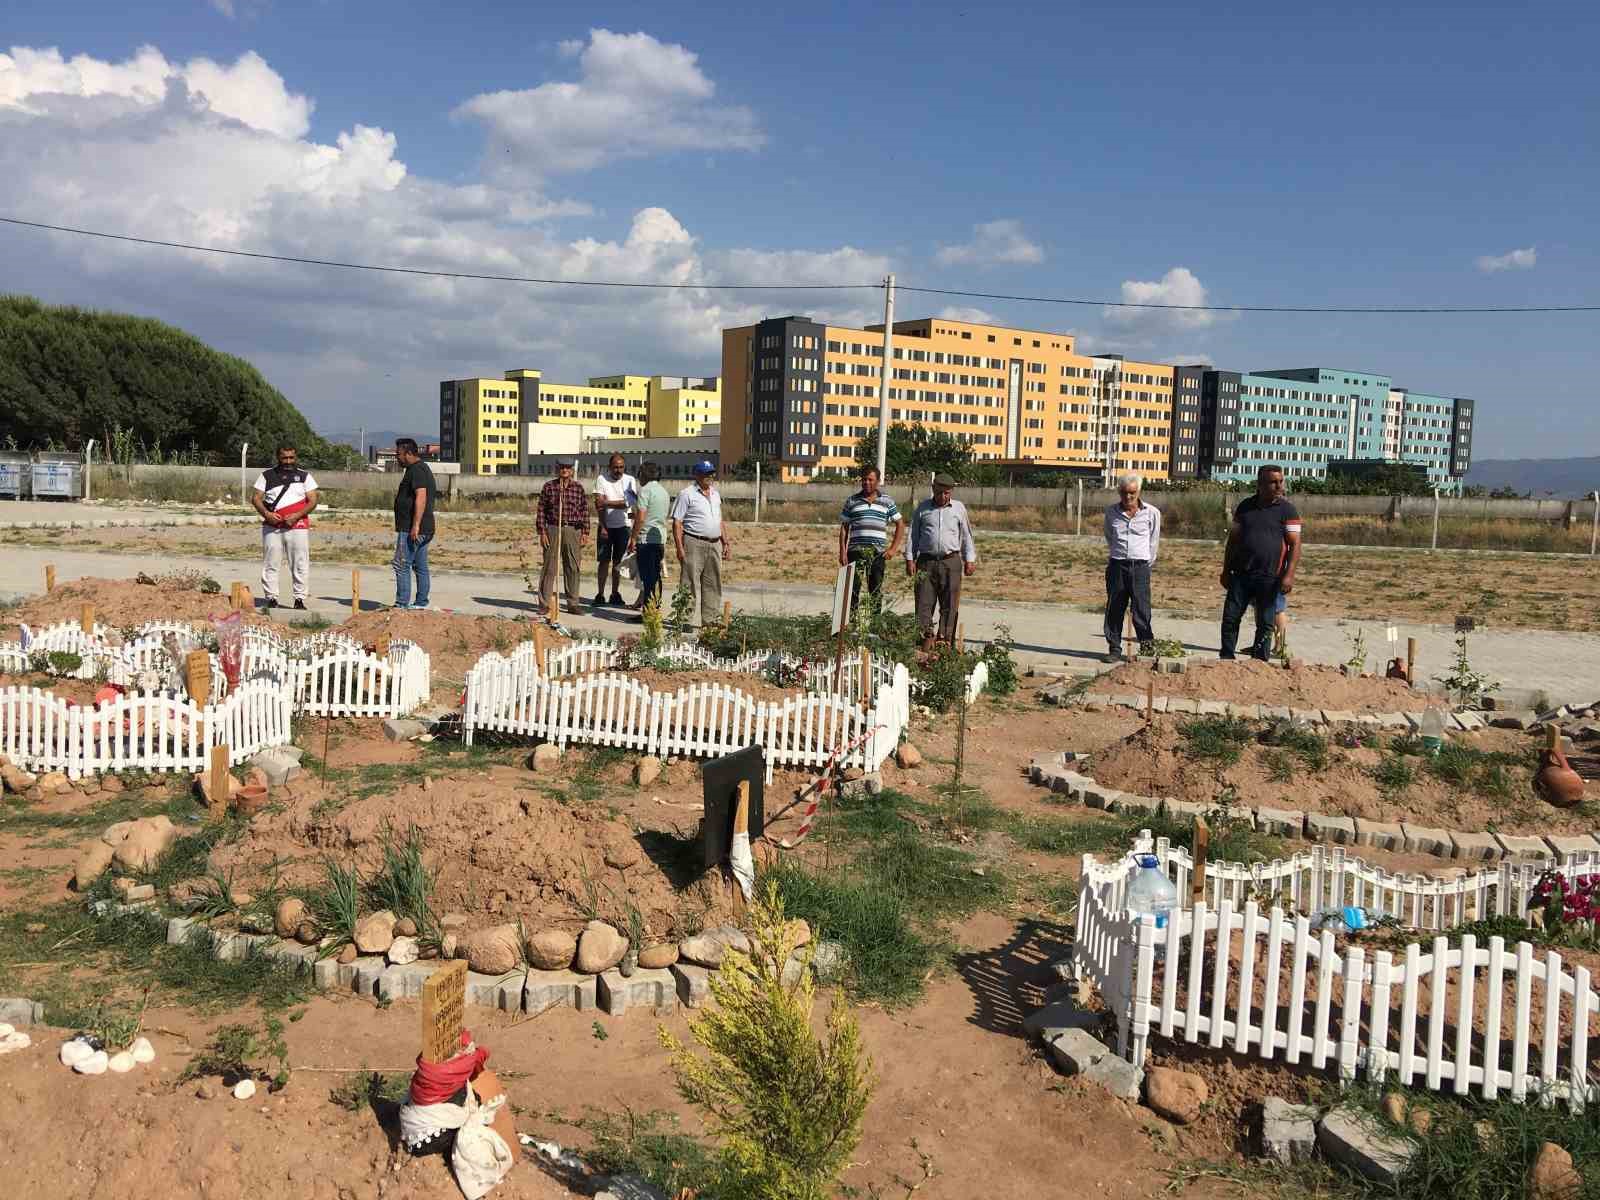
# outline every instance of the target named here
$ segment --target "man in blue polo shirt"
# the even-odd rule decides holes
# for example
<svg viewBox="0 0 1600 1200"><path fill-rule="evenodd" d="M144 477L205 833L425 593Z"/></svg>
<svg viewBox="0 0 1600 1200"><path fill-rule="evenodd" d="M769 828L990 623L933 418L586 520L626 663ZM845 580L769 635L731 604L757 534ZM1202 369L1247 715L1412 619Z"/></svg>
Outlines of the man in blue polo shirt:
<svg viewBox="0 0 1600 1200"><path fill-rule="evenodd" d="M1233 660L1244 613L1247 607L1255 610L1255 636L1249 654L1265 662L1269 657L1277 597L1291 593L1300 557L1302 523L1296 508L1286 499L1283 467L1269 464L1259 469L1256 494L1241 502L1235 510L1226 546L1220 581L1227 594L1221 622L1220 658Z"/></svg>
<svg viewBox="0 0 1600 1200"><path fill-rule="evenodd" d="M858 563L851 603L853 610L859 599L862 578L865 574L869 594L880 597L886 562L899 549L904 528L903 519L893 499L879 490L880 477L876 467L868 466L861 473L862 489L847 498L842 508L839 535L839 565L844 566L853 559ZM892 538L888 529L893 524Z"/></svg>

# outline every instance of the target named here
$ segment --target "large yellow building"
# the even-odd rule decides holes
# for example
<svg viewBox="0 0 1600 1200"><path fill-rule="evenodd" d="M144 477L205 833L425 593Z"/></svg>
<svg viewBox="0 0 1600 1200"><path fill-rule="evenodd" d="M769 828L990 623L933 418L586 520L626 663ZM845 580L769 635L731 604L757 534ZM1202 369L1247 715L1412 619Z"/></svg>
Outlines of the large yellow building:
<svg viewBox="0 0 1600 1200"><path fill-rule="evenodd" d="M721 395L719 380L658 376L618 375L591 377L584 386L546 381L538 369L507 370L504 379L473 379L440 381L441 459L460 462L463 472L482 474L516 474L533 448L527 445L528 425L605 426L611 438L696 436L704 425L720 421Z"/></svg>
<svg viewBox="0 0 1600 1200"><path fill-rule="evenodd" d="M889 399L891 420L945 431L967 442L978 460L1071 467L1093 476L1134 469L1152 480L1168 477L1174 374L1172 366L1077 353L1073 335L994 326L937 318L895 322ZM820 471L853 469L857 439L876 427L883 327L835 327L793 315L724 331L721 460L732 465L753 453L778 464L783 481L805 480Z"/></svg>

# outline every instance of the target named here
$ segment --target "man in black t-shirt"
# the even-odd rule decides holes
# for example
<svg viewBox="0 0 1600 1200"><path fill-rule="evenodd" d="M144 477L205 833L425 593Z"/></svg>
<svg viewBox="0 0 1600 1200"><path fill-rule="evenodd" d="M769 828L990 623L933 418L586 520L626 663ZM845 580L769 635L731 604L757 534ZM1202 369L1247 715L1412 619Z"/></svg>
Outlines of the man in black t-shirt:
<svg viewBox="0 0 1600 1200"><path fill-rule="evenodd" d="M394 504L396 548L392 564L395 574L396 590L395 609L426 610L429 606L430 578L426 553L435 533L434 513L436 488L431 469L421 460L416 441L407 437L396 440L396 459L403 469ZM412 604L412 574L416 579L416 599Z"/></svg>
<svg viewBox="0 0 1600 1200"><path fill-rule="evenodd" d="M1285 497L1284 471L1279 465L1265 465L1258 471L1257 492L1236 507L1228 536L1220 582L1227 593L1221 622L1220 658L1233 660L1243 615L1248 606L1255 609L1255 637L1249 653L1262 661L1268 660L1276 599L1291 592L1301 552L1301 520L1294 506Z"/></svg>

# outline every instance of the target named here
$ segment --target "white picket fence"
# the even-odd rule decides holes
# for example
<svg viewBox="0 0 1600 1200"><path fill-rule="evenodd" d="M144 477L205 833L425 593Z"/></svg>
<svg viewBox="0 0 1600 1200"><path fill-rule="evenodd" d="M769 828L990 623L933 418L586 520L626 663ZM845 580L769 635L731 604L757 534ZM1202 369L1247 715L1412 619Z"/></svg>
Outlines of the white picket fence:
<svg viewBox="0 0 1600 1200"><path fill-rule="evenodd" d="M843 763L875 771L896 747L909 717L909 673L896 663L890 683L879 688L875 704L870 710L841 697L797 694L782 701L762 701L737 688L717 683L695 683L672 693L655 692L641 682L622 675L602 674L561 681L540 673L520 647L510 656L486 655L467 674L462 737L471 745L478 730L536 737L564 746L573 743L621 746L659 755L719 756L755 743L763 746L769 771L775 766L821 766L840 747L861 739L861 744L844 757Z"/></svg>
<svg viewBox="0 0 1600 1200"><path fill-rule="evenodd" d="M1492 937L1484 947L1467 934L1454 947L1441 935L1426 945L1410 942L1401 955L1338 944L1332 931L1312 932L1309 913L1230 896L1241 864L1207 864L1206 901L1176 913L1159 929L1153 916L1125 909L1126 887L1137 869L1130 858L1104 865L1085 855L1074 957L1075 969L1096 984L1118 1024L1120 1053L1142 1064L1151 1034L1334 1071L1345 1081L1364 1071L1369 1078L1485 1096L1564 1098L1581 1105L1592 1095L1588 1069L1590 1021L1600 1007L1587 967L1564 971L1560 953ZM1337 872L1325 857L1319 879L1296 895L1286 886L1276 898L1309 909L1348 902L1355 882L1369 886L1373 869L1345 858ZM1510 881L1502 870L1480 872L1460 898L1475 901L1477 915L1527 910L1532 882L1519 871ZM1437 929L1438 896L1394 877L1374 896L1400 897L1388 912L1405 925L1414 917ZM1155 851L1171 875L1190 866L1186 852L1146 840L1141 848ZM1572 857L1558 869L1568 877L1593 871L1593 859ZM1299 866L1283 863L1282 881L1304 877Z"/></svg>
<svg viewBox="0 0 1600 1200"><path fill-rule="evenodd" d="M0 751L31 770L64 770L74 774L121 769L186 770L203 768L211 730L220 730L236 761L268 745L286 744L289 739L288 717L278 720L278 711L329 716L401 716L427 701L432 687L429 655L412 642L394 640L385 659L371 654L347 635L325 632L289 642L268 628L246 627L242 638L240 687L225 699L226 682L217 654L211 651L211 702L202 709L190 704L173 686L181 669L166 645L172 637L180 656L207 644L206 630L174 622L153 622L139 628L132 641L115 645L103 625L88 636L74 622L55 626L34 637L29 649L69 649L86 660L75 676L86 680L98 677L133 690L154 671L162 682L96 706L77 706L38 688L9 688L0 693ZM16 644L0 646L0 670L27 669L27 654ZM277 697L270 706L258 698Z"/></svg>
<svg viewBox="0 0 1600 1200"><path fill-rule="evenodd" d="M288 744L291 732L292 698L284 689L264 680L245 683L219 704L196 705L174 692L129 694L95 707L73 705L44 690L30 687L0 689L0 754L33 771L62 771L74 778L98 772L137 769L160 771L204 771L211 748L225 744L235 765L267 747Z"/></svg>

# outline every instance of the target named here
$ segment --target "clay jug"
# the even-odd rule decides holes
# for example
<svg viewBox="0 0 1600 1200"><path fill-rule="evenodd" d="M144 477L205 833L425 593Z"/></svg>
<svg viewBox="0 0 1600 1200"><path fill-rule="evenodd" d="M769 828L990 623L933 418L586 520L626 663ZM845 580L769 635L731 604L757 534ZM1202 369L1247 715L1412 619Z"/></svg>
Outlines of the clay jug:
<svg viewBox="0 0 1600 1200"><path fill-rule="evenodd" d="M1406 667L1403 659L1396 657L1390 661L1385 674L1386 678L1407 681Z"/></svg>
<svg viewBox="0 0 1600 1200"><path fill-rule="evenodd" d="M1546 747L1541 754L1541 765L1534 778L1535 789L1552 805L1562 808L1573 808L1583 800L1586 782L1570 767L1560 745L1560 730L1556 725L1549 725Z"/></svg>

